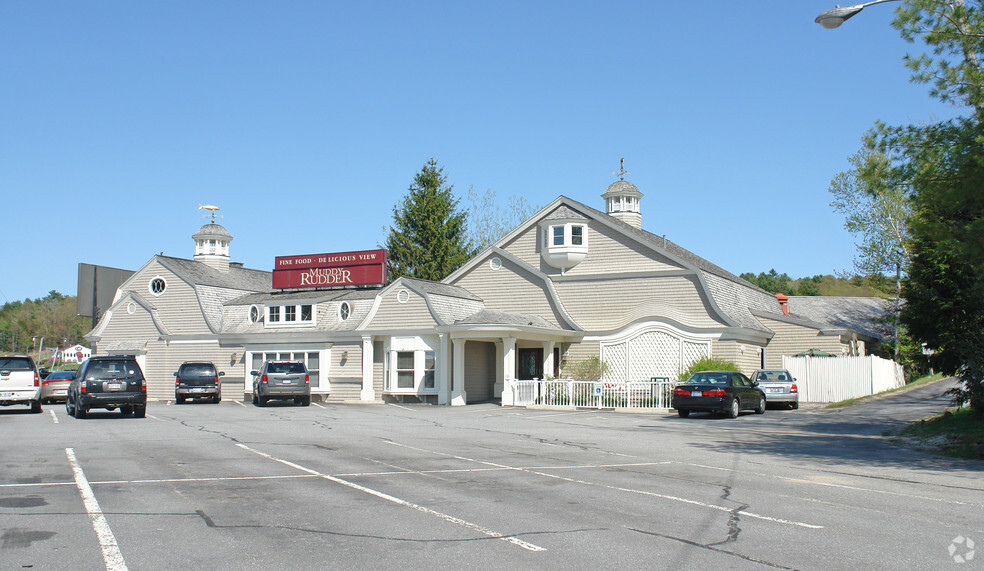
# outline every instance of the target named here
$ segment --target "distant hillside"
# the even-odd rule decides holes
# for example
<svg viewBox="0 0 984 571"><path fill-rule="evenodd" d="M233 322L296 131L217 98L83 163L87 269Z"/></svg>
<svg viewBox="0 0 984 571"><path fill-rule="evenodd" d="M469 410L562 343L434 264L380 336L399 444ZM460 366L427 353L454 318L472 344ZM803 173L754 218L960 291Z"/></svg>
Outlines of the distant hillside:
<svg viewBox="0 0 984 571"><path fill-rule="evenodd" d="M870 276L836 277L832 275L819 275L794 279L784 273L780 274L775 269L757 274L743 273L740 277L772 293L782 293L788 295L814 296L818 295L848 297L871 297L894 298L895 294L894 278L880 275Z"/></svg>

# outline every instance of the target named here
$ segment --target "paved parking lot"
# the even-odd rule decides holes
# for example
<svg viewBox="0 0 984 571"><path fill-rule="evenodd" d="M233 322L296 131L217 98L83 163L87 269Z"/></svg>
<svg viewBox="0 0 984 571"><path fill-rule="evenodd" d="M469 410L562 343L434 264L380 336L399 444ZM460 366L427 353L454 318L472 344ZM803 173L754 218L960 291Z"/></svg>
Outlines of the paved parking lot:
<svg viewBox="0 0 984 571"><path fill-rule="evenodd" d="M734 420L695 416L619 414L601 411L537 411L485 405L454 407L375 405L254 406L227 401L219 405L151 403L146 420L95 411L84 421L65 416L63 407L48 406L41 415L0 408L0 530L0 569L375 568L613 568L617 567L690 568L935 568L952 563L948 549L958 535L984 541L984 484L980 463L953 463L896 447L863 428L855 416L808 410L744 414Z"/></svg>

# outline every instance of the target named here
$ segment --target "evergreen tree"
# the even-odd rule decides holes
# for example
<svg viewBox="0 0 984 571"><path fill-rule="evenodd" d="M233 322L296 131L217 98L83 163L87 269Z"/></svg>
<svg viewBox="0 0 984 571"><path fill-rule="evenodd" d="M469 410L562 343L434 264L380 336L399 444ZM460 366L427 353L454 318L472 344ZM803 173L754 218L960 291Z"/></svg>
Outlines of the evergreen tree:
<svg viewBox="0 0 984 571"><path fill-rule="evenodd" d="M467 237L467 213L458 210L458 203L442 169L432 157L415 176L406 196L393 209L393 222L386 241L388 273L389 282L403 276L439 281L460 267L474 255L474 249Z"/></svg>

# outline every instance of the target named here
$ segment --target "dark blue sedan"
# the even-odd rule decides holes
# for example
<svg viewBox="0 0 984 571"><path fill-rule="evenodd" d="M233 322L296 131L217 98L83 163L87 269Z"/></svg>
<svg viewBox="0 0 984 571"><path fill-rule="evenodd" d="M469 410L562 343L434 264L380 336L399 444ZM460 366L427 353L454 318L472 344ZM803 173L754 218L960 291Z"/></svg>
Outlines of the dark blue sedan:
<svg viewBox="0 0 984 571"><path fill-rule="evenodd" d="M731 418L736 418L741 410L753 410L758 414L764 414L766 407L766 397L764 392L758 387L758 383L751 380L740 372L728 371L702 371L694 374L685 382L675 386L672 396L671 405L681 417L687 417L693 411L722 413Z"/></svg>

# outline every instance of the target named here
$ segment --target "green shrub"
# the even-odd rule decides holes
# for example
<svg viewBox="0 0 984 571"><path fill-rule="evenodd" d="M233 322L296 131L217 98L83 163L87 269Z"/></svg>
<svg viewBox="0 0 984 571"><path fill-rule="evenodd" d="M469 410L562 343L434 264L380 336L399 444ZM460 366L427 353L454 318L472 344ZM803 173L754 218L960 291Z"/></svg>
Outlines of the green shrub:
<svg viewBox="0 0 984 571"><path fill-rule="evenodd" d="M563 371L563 375L574 380L591 381L596 381L602 379L609 369L608 364L596 357L592 357L586 360L569 363L565 362L562 367Z"/></svg>
<svg viewBox="0 0 984 571"><path fill-rule="evenodd" d="M677 379L677 382L683 382L690 378L695 372L710 370L740 371L739 367L732 362L720 359L709 357L704 357L693 363L685 370L681 372Z"/></svg>

